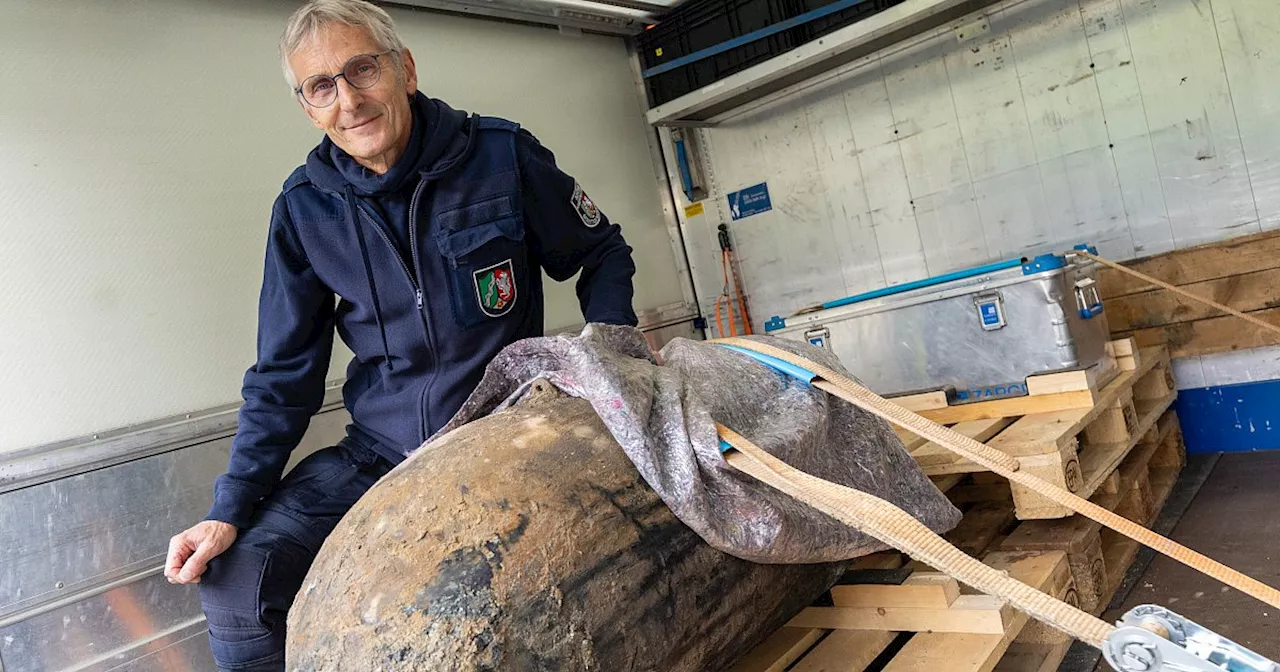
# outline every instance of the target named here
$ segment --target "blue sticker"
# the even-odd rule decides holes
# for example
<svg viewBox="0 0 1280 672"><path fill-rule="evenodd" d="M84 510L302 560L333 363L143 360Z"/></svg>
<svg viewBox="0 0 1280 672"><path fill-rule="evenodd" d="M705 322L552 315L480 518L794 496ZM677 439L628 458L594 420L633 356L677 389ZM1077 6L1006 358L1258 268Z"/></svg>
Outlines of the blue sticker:
<svg viewBox="0 0 1280 672"><path fill-rule="evenodd" d="M980 305L982 321L984 325L995 325L999 324L1000 318L996 304L994 303L986 303Z"/></svg>
<svg viewBox="0 0 1280 672"><path fill-rule="evenodd" d="M766 182L728 194L728 199L732 220L737 220L771 210L771 202Z"/></svg>

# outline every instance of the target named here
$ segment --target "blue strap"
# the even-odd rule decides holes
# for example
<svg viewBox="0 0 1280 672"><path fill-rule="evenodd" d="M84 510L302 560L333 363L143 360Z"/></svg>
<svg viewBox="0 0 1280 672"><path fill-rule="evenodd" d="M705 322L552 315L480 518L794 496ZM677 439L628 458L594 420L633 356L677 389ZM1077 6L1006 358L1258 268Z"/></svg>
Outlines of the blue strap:
<svg viewBox="0 0 1280 672"><path fill-rule="evenodd" d="M715 343L719 346L745 355L779 372L800 380L808 385L820 376L804 368L765 354L735 346L726 344Z"/></svg>
<svg viewBox="0 0 1280 672"><path fill-rule="evenodd" d="M722 438L721 438L719 442L720 446L720 451L722 454L734 449L734 447Z"/></svg>
<svg viewBox="0 0 1280 672"><path fill-rule="evenodd" d="M675 146L680 177L683 190L687 198L690 202L694 202L692 179L685 143L683 139L676 139Z"/></svg>

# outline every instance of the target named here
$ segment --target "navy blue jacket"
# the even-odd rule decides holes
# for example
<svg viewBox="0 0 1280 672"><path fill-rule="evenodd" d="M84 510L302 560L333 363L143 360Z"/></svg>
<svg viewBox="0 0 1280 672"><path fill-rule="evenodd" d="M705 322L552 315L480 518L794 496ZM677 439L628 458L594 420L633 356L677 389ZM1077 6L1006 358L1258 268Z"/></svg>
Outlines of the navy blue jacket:
<svg viewBox="0 0 1280 672"><path fill-rule="evenodd" d="M286 182L272 210L259 310L257 360L244 377L242 410L227 472L216 480L213 506L206 518L247 527L259 500L271 493L321 401L335 330L355 355L347 368L343 399L352 416L346 439L398 463L448 421L477 385L487 363L508 343L543 334L542 270L559 282L581 272L575 289L586 322L634 325L631 248L574 179L557 168L553 154L512 121L467 115L419 93L413 100L413 131L406 154L383 176L369 172L325 138Z"/></svg>

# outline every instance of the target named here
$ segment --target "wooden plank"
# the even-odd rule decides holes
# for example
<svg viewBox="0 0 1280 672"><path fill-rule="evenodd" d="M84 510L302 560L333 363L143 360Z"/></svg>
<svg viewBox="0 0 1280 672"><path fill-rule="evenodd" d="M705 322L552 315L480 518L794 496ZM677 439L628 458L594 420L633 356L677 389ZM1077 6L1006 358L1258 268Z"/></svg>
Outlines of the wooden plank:
<svg viewBox="0 0 1280 672"><path fill-rule="evenodd" d="M1163 363L1135 383L1133 394L1135 399L1140 400L1161 399L1176 388L1172 373L1172 367L1167 363Z"/></svg>
<svg viewBox="0 0 1280 672"><path fill-rule="evenodd" d="M935 485L941 492L945 493L960 483L966 478L966 474L950 474L950 475L931 477L931 479Z"/></svg>
<svg viewBox="0 0 1280 672"><path fill-rule="evenodd" d="M935 476L960 475L986 471L987 468L967 459L956 456L940 464L921 466L921 470L928 476Z"/></svg>
<svg viewBox="0 0 1280 672"><path fill-rule="evenodd" d="M978 557L992 545L996 538L1002 535L1016 521L1012 501L981 503L966 511L961 522L943 537L968 555Z"/></svg>
<svg viewBox="0 0 1280 672"><path fill-rule="evenodd" d="M824 630L783 627L776 631L768 638L731 667L729 672L781 672L786 669L812 647L824 634Z"/></svg>
<svg viewBox="0 0 1280 672"><path fill-rule="evenodd" d="M1054 453L1021 457L1019 459L1021 471L1037 477L1043 481L1073 493L1080 493L1083 480L1080 461L1073 446ZM1011 482L1011 488L1017 517L1021 520L1060 518L1073 514L1071 510L1048 499L1031 488Z"/></svg>
<svg viewBox="0 0 1280 672"><path fill-rule="evenodd" d="M1150 291L1111 299L1105 304L1109 327L1115 332L1164 326L1221 316L1222 312L1203 303L1192 300L1167 290L1157 289ZM1280 306L1280 267L1261 271L1230 276L1184 286L1179 288L1245 313Z"/></svg>
<svg viewBox="0 0 1280 672"><path fill-rule="evenodd" d="M1011 642L1006 642L1007 637L997 634L979 635L969 634L921 633L912 638L907 644L884 668L885 672L936 672L940 670L951 672L987 672L993 669Z"/></svg>
<svg viewBox="0 0 1280 672"><path fill-rule="evenodd" d="M1118 472L1112 472L1099 486L1096 493L1116 495L1120 492L1120 481Z"/></svg>
<svg viewBox="0 0 1280 672"><path fill-rule="evenodd" d="M1132 406L1131 398L1126 398L1103 410L1101 414L1085 428L1083 433L1084 443L1088 445L1127 442L1130 437Z"/></svg>
<svg viewBox="0 0 1280 672"><path fill-rule="evenodd" d="M1123 488L1134 488L1148 471L1151 459L1161 446L1159 442L1153 443L1139 443L1131 452L1116 470Z"/></svg>
<svg viewBox="0 0 1280 672"><path fill-rule="evenodd" d="M788 672L848 672L864 670L893 642L898 633L879 631L834 630Z"/></svg>
<svg viewBox="0 0 1280 672"><path fill-rule="evenodd" d="M946 391L938 390L933 391L889 398L894 402L908 409L918 413L927 410L944 408L948 406Z"/></svg>
<svg viewBox="0 0 1280 672"><path fill-rule="evenodd" d="M1057 451L1019 457L1023 470L1086 498L1091 497L1172 402L1177 393L1171 393L1163 400L1141 402L1143 416L1139 416L1134 404L1126 401L1132 390L1123 389L1107 391L1106 398L1115 403L1123 403L1124 423L1128 436L1126 440L1114 443L1091 445L1077 453L1073 445L1059 447ZM1060 443L1092 415L1095 420L1105 409L1097 407L1077 418L1030 416L1019 421L987 444L1003 449L1011 434L1016 437L1019 427L1043 431L1045 437L1051 438L1056 434ZM1012 490L1018 518L1022 520L1061 518L1072 514L1067 508L1052 502L1029 488L1012 483ZM1146 374L1159 362L1168 360L1148 357L1140 369L1126 373L1121 378L1127 381ZM1046 441L1036 444L1033 439L1021 445L1013 444L1013 448L1024 451L1033 449L1046 450L1053 445Z"/></svg>
<svg viewBox="0 0 1280 672"><path fill-rule="evenodd" d="M1174 412L1170 409L1160 420L1161 429L1159 442L1160 446L1152 457L1149 465L1152 469L1163 468L1172 468L1179 471L1186 464L1185 444Z"/></svg>
<svg viewBox="0 0 1280 672"><path fill-rule="evenodd" d="M861 557L855 560L849 567L849 571L865 569L897 569L901 567L905 564L905 559L903 555L896 551L885 551Z"/></svg>
<svg viewBox="0 0 1280 672"><path fill-rule="evenodd" d="M1169 252L1123 263L1128 267L1176 286L1180 286L1280 267L1280 232L1269 231ZM1099 275L1100 292L1105 300L1146 290L1154 287L1137 278L1109 268L1103 268Z"/></svg>
<svg viewBox="0 0 1280 672"><path fill-rule="evenodd" d="M1086 423L1081 420L1087 417L1091 420L1103 411L1100 407L1095 414L1085 410L1072 410L1026 416L1019 419L999 435L988 441L987 445L1012 455L1019 457L1058 452L1066 448L1075 446L1077 442L1076 435Z"/></svg>
<svg viewBox="0 0 1280 672"><path fill-rule="evenodd" d="M1058 633L1057 641L1051 643L1037 642L1023 642L1016 640L1008 649L994 668L995 672L1055 672L1060 666L1074 640L1064 633ZM1025 627L1024 632L1033 628L1049 628L1039 623L1035 623Z"/></svg>
<svg viewBox="0 0 1280 672"><path fill-rule="evenodd" d="M895 403L941 424L951 424L986 419L1010 418L1022 415L1093 406L1100 390L1119 374L1121 367L1114 357L1108 356L1103 364L1086 370L1055 373L1028 377L1026 383L1029 395L1024 396L949 406L943 390L891 398Z"/></svg>
<svg viewBox="0 0 1280 672"><path fill-rule="evenodd" d="M1170 496L1180 474L1180 469L1160 467L1151 470L1150 475L1155 514L1153 518L1158 515Z"/></svg>
<svg viewBox="0 0 1280 672"><path fill-rule="evenodd" d="M982 419L1011 417L1076 409L1088 409L1096 403L1096 393L1090 390L1077 390L1036 396L1027 396L987 401L927 410L917 411L920 415L941 424L950 424Z"/></svg>
<svg viewBox="0 0 1280 672"><path fill-rule="evenodd" d="M1107 586L1099 605L1092 613L1099 614L1107 607L1141 548L1141 544L1109 530L1104 530L1107 534L1104 538L1104 552L1107 571Z"/></svg>
<svg viewBox="0 0 1280 672"><path fill-rule="evenodd" d="M1120 338L1109 341L1107 345L1108 351L1116 357L1133 357L1138 351L1138 347L1132 338Z"/></svg>
<svg viewBox="0 0 1280 672"><path fill-rule="evenodd" d="M909 453L928 443L928 440L918 436L904 428L893 426L894 431L902 442L905 448Z"/></svg>
<svg viewBox="0 0 1280 672"><path fill-rule="evenodd" d="M1028 390L1028 395L1033 396L1093 389L1092 378L1088 371L1069 371L1065 372L1028 377L1026 381Z"/></svg>
<svg viewBox="0 0 1280 672"><path fill-rule="evenodd" d="M1179 358L1267 346L1280 343L1280 336L1231 315L1128 332L1142 344L1166 343L1172 357ZM1280 326L1280 307L1247 313L1266 322Z"/></svg>
<svg viewBox="0 0 1280 672"><path fill-rule="evenodd" d="M1140 351L1136 339L1128 337L1112 340L1107 345L1107 352L1116 358L1118 370L1131 371L1137 369L1140 363Z"/></svg>
<svg viewBox="0 0 1280 672"><path fill-rule="evenodd" d="M1056 550L1065 553L1079 604L1085 611L1092 611L1100 602L1107 587L1107 576L1103 545L1100 534L1101 525L1082 516L1077 515L1061 520L1045 520L1025 522L1018 526L1002 544L1000 549L1011 552L1044 551Z"/></svg>
<svg viewBox="0 0 1280 672"><path fill-rule="evenodd" d="M1020 419L986 444L1015 456L1034 455L1054 452L1073 445L1077 434L1132 388L1133 383L1148 372L1161 361L1167 361L1167 356L1156 347L1141 352L1141 361L1137 369L1124 372L1102 390L1096 404L1091 408L1030 415Z"/></svg>
<svg viewBox="0 0 1280 672"><path fill-rule="evenodd" d="M994 419L984 419L959 423L951 427L952 430L965 436L985 443L1014 422L1014 418L996 418ZM912 457L922 466L933 464L943 464L955 462L959 457L956 453L933 442L926 442L911 451ZM941 472L945 473L963 473L961 472Z"/></svg>
<svg viewBox="0 0 1280 672"><path fill-rule="evenodd" d="M1176 393L1171 392L1165 399L1156 401L1144 401L1137 404L1139 420L1130 440L1126 443L1098 445L1092 446L1080 456L1080 467L1083 480L1083 485L1078 494L1086 498L1092 496L1111 472L1115 470L1148 430L1153 427L1176 398Z"/></svg>
<svg viewBox="0 0 1280 672"><path fill-rule="evenodd" d="M995 668L1002 656L1029 621L1027 614L1015 610L1009 617L1008 629L1002 634L961 634L934 632L916 634L885 668L886 672L935 672L942 669L951 672L988 672ZM1062 553L1049 552L1036 554L1018 553L993 553L986 558L986 563L998 569L1007 570L1011 576L1033 587L1040 589L1053 584L1061 574L1067 572L1065 557Z"/></svg>
<svg viewBox="0 0 1280 672"><path fill-rule="evenodd" d="M850 608L838 607L807 607L788 622L788 627L810 628L924 632L945 632L983 634L1003 634L1006 630L1008 613L1004 602L988 595L961 595L947 608L909 608L887 607Z"/></svg>
<svg viewBox="0 0 1280 672"><path fill-rule="evenodd" d="M833 586L830 591L834 606L844 608L913 608L948 609L960 595L960 588L955 579L943 574L927 572L916 572L901 585L874 585L866 584Z"/></svg>
<svg viewBox="0 0 1280 672"><path fill-rule="evenodd" d="M1040 395L1083 390L1100 390L1113 380L1121 371L1113 351L1109 347L1106 355L1101 363L1082 371L1072 371L1032 376L1026 379L1029 395Z"/></svg>

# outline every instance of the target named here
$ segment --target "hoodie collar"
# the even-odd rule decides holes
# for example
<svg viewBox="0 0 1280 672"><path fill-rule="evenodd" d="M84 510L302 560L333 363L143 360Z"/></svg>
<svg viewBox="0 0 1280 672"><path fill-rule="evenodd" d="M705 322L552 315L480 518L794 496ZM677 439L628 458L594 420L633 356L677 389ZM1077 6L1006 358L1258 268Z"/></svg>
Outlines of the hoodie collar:
<svg viewBox="0 0 1280 672"><path fill-rule="evenodd" d="M378 175L362 166L326 136L307 158L306 171L314 185L339 193L353 192L360 196L376 196L396 192L413 184L417 175L432 178L443 174L464 160L470 153L478 119L419 92L411 99L412 123L411 136L405 152L386 174Z"/></svg>

